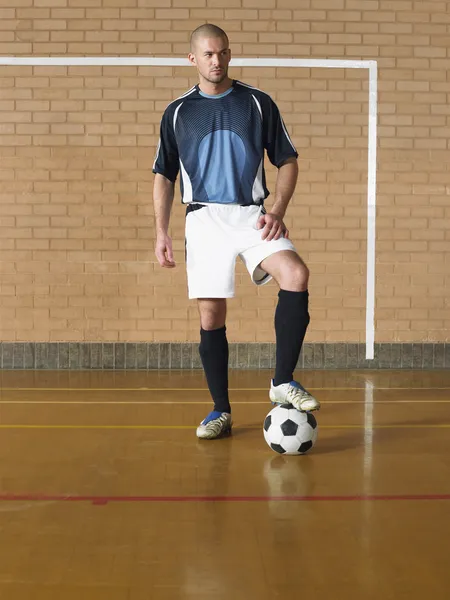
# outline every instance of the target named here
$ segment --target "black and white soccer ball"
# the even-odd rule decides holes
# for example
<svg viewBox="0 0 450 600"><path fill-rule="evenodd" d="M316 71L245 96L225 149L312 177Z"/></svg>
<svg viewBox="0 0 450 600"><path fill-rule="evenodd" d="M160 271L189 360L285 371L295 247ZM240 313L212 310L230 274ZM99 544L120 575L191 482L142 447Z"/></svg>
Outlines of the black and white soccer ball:
<svg viewBox="0 0 450 600"><path fill-rule="evenodd" d="M317 422L314 416L311 412L301 412L297 410L291 405L278 405L268 413L265 419L263 429L265 440L271 449L280 454L294 455L303 454L310 450L316 442L318 431Z"/></svg>

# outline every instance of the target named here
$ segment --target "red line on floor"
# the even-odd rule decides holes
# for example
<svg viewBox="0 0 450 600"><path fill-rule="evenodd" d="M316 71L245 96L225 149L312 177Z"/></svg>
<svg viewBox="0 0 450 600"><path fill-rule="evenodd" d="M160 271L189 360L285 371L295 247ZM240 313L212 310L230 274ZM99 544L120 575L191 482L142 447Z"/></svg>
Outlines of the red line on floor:
<svg viewBox="0 0 450 600"><path fill-rule="evenodd" d="M413 494L349 495L291 496L108 496L49 494L0 494L0 502L90 502L96 505L105 505L112 502L133 503L166 502L262 502L277 501L284 502L349 501L414 501L421 500L425 501L450 500L450 494Z"/></svg>

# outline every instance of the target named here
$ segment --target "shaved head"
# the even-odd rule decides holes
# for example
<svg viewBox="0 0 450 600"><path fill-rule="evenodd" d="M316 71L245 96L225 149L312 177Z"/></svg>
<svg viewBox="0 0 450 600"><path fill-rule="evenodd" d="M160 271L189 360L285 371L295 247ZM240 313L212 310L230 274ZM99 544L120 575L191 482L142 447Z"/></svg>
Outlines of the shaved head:
<svg viewBox="0 0 450 600"><path fill-rule="evenodd" d="M224 30L217 26L209 23L200 26L192 32L190 40L191 52L194 52L198 40L202 38L222 38L227 43L227 47L229 42L228 37Z"/></svg>
<svg viewBox="0 0 450 600"><path fill-rule="evenodd" d="M208 94L218 94L224 92L232 86L232 81L228 76L228 69L231 58L231 51L229 47L229 40L227 35L224 30L217 26L212 24L205 24L200 26L192 32L190 41L191 45L191 50L188 56L190 63L197 68L199 79L200 90Z"/></svg>

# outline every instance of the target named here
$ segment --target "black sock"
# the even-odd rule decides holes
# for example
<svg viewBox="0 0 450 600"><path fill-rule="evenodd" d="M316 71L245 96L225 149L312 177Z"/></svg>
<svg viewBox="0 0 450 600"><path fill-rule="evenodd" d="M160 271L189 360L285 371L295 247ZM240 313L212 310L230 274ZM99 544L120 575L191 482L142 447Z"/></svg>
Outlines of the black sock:
<svg viewBox="0 0 450 600"><path fill-rule="evenodd" d="M215 330L200 330L201 342L200 340L199 351L207 381L210 392L214 402L214 410L221 412L231 412L228 393L228 365L229 353L228 342L226 336L226 326Z"/></svg>
<svg viewBox="0 0 450 600"><path fill-rule="evenodd" d="M310 319L308 311L308 291L298 292L280 290L278 295L279 299L275 313L276 353L276 368L275 372L274 385L278 385L292 381L295 368L297 364L303 342Z"/></svg>

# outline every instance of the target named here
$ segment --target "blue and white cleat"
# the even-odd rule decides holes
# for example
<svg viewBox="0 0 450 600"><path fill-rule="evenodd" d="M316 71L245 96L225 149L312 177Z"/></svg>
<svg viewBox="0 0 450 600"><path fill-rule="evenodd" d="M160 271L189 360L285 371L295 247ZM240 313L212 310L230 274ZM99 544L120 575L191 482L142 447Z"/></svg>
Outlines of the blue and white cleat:
<svg viewBox="0 0 450 600"><path fill-rule="evenodd" d="M232 429L232 423L231 414L226 412L212 411L199 425L196 432L197 437L203 439L215 439L230 434Z"/></svg>
<svg viewBox="0 0 450 600"><path fill-rule="evenodd" d="M273 404L284 405L291 405L296 409L302 412L309 412L321 409L319 401L315 398L296 381L292 381L289 383L284 383L274 387L273 380L271 380L271 388L269 394L270 399Z"/></svg>

